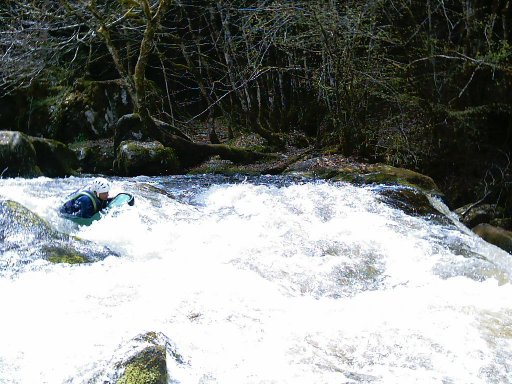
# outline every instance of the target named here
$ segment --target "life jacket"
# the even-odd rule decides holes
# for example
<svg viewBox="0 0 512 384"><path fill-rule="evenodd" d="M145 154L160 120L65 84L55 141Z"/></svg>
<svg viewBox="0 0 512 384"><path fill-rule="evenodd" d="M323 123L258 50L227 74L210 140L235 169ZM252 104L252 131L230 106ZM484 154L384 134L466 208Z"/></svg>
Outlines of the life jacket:
<svg viewBox="0 0 512 384"><path fill-rule="evenodd" d="M87 196L91 202L94 211L93 214L101 210L103 207L100 200L95 196L93 192L83 189L75 192L68 196L66 200L63 204L61 210L62 211L69 214L75 214L79 211L79 207L75 206L75 202L82 196Z"/></svg>

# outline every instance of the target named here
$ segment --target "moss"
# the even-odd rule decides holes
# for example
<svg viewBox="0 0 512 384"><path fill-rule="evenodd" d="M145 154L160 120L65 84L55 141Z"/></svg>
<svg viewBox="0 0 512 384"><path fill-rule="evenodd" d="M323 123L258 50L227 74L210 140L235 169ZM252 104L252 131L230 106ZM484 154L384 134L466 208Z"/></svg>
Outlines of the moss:
<svg viewBox="0 0 512 384"><path fill-rule="evenodd" d="M161 346L150 346L143 350L127 362L124 373L117 382L117 384L167 384L167 370L165 357L166 353L165 348Z"/></svg>
<svg viewBox="0 0 512 384"><path fill-rule="evenodd" d="M314 171L318 177L358 184L383 184L400 185L418 189L428 193L432 193L439 196L443 196L439 189L433 180L429 177L410 170L383 165L372 165L364 170L356 168L325 169Z"/></svg>
<svg viewBox="0 0 512 384"><path fill-rule="evenodd" d="M90 262L87 257L77 252L70 249L59 247L47 246L42 248L47 260L53 263L60 263L75 264L88 263Z"/></svg>
<svg viewBox="0 0 512 384"><path fill-rule="evenodd" d="M49 234L50 236L54 236L55 232L45 220L25 207L19 203L11 200L7 200L0 202L7 210L10 217L9 219L11 224L15 224L18 229L33 230L37 230Z"/></svg>
<svg viewBox="0 0 512 384"><path fill-rule="evenodd" d="M142 174L151 175L174 174L180 170L180 162L175 152L172 148L163 146L160 142L156 141L150 142L140 142L128 140L120 143L117 157L114 164L115 170L121 174L126 176L130 176Z"/></svg>
<svg viewBox="0 0 512 384"><path fill-rule="evenodd" d="M82 255L52 255L48 257L48 261L55 264L61 263L70 264L77 264L88 263L89 261L85 259Z"/></svg>

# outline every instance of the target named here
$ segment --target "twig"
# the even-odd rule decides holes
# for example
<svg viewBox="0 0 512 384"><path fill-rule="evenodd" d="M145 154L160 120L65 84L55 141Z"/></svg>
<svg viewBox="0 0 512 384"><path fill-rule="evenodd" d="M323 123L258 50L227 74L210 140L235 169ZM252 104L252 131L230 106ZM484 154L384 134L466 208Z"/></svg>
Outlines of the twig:
<svg viewBox="0 0 512 384"><path fill-rule="evenodd" d="M464 218L467 213L473 208L482 203L491 193L489 190L481 199L474 203L469 206L466 210L461 213L461 217L463 217Z"/></svg>

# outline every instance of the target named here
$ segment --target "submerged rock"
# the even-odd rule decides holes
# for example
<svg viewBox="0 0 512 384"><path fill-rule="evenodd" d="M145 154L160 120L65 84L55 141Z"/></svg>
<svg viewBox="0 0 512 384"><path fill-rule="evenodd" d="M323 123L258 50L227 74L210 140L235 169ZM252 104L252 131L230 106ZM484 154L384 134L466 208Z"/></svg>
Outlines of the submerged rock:
<svg viewBox="0 0 512 384"><path fill-rule="evenodd" d="M19 266L23 265L38 259L43 259L55 263L87 263L104 259L109 256L118 255L105 247L62 233L54 229L48 222L19 203L9 200L0 200L0 264L8 263L13 270L12 259ZM10 254L11 260L7 260Z"/></svg>
<svg viewBox="0 0 512 384"><path fill-rule="evenodd" d="M379 199L387 204L404 212L412 216L426 217L447 225L451 225L451 221L434 207L425 193L417 189L406 187L385 187L379 189Z"/></svg>

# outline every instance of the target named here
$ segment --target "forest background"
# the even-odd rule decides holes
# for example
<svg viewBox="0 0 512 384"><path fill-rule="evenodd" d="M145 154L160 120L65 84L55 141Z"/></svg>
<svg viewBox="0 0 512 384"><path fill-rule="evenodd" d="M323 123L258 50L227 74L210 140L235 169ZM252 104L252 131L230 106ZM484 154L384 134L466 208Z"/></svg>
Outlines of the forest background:
<svg viewBox="0 0 512 384"><path fill-rule="evenodd" d="M512 9L510 0L295 0L75 0L4 0L0 6L0 129L18 131L68 142L97 138L103 134L63 120L72 96L94 84L112 84L126 90L131 110L145 119L156 118L186 133L199 126L212 143L231 140L242 133L258 135L264 144L263 151L283 151L291 147L309 147L322 154L336 154L367 163L381 162L411 169L431 176L455 206L482 200L498 204L512 213L510 154L512 142L511 103L512 60L511 35Z"/></svg>

